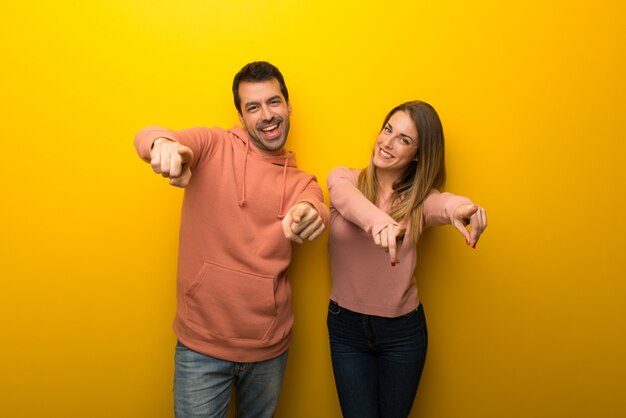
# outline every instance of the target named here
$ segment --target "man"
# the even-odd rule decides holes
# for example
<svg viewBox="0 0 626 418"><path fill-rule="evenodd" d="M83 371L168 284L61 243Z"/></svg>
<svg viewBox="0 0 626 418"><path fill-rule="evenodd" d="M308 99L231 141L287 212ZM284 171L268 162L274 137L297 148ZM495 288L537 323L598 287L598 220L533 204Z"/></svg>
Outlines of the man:
<svg viewBox="0 0 626 418"><path fill-rule="evenodd" d="M242 128L236 126L228 130L217 128L196 128L174 131L158 127L145 128L136 135L135 144L138 154L174 186L185 187L181 222L177 287L177 309L174 326L177 338L174 391L176 417L226 417L232 384L237 386L237 417L271 417L276 407L285 366L293 321L289 284L286 274L291 258L291 243L316 239L328 224L329 212L315 178L297 168L294 154L285 150L284 145L288 135L291 110L287 88L279 69L266 62L253 62L243 67L233 80L233 96Z"/></svg>

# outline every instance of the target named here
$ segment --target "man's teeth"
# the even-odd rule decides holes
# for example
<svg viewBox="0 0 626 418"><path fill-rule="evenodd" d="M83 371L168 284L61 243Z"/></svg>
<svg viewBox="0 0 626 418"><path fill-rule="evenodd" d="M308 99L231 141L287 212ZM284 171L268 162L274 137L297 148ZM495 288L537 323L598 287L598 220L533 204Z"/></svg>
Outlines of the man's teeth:
<svg viewBox="0 0 626 418"><path fill-rule="evenodd" d="M263 132L269 132L277 128L279 126L276 124L272 125L271 125L262 129Z"/></svg>

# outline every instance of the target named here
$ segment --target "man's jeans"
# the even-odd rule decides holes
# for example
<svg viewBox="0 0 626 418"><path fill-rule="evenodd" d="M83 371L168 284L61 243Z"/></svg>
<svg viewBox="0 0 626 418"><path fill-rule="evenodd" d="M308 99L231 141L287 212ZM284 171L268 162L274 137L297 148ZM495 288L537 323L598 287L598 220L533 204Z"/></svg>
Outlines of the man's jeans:
<svg viewBox="0 0 626 418"><path fill-rule="evenodd" d="M272 417L277 405L287 358L287 352L275 358L265 361L249 363L236 363L215 358L195 352L178 342L176 347L174 388L175 414L176 418L225 418L227 414L233 384L237 387L236 402L238 418L267 418Z"/></svg>
<svg viewBox="0 0 626 418"><path fill-rule="evenodd" d="M333 369L339 400L344 418L407 418L412 407L425 361L427 346L427 330L424 312L421 305L416 310L397 318L388 318L356 313L348 310L331 301L329 305L327 321L329 333Z"/></svg>

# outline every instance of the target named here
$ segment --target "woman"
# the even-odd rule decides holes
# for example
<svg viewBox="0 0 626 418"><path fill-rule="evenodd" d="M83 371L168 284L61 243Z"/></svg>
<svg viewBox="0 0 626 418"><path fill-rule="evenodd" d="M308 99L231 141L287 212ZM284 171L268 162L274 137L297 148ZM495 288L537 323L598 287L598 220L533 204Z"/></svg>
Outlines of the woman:
<svg viewBox="0 0 626 418"><path fill-rule="evenodd" d="M436 112L428 103L415 101L402 104L391 110L385 119L375 145L369 166L361 171L338 167L330 173L327 179L331 203L331 223L329 246L333 283L329 303L328 323L333 369L342 412L345 418L406 417L410 413L426 358L427 332L424 313L413 276L416 263L416 243L422 231L429 226L452 224L463 234L467 244L474 248L487 223L485 211L466 198L439 192L445 181L443 128Z"/></svg>

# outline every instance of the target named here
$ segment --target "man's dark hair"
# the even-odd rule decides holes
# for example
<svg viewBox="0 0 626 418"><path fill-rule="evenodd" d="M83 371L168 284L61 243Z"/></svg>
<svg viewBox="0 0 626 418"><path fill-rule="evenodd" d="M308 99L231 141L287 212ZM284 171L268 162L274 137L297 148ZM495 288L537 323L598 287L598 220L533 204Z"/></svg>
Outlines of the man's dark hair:
<svg viewBox="0 0 626 418"><path fill-rule="evenodd" d="M239 86L241 82L258 82L267 81L275 78L279 83L281 92L287 102L289 101L288 91L283 76L276 66L264 61L257 61L245 65L234 77L232 89L235 106L240 115L242 114L241 107L241 99L239 96Z"/></svg>

